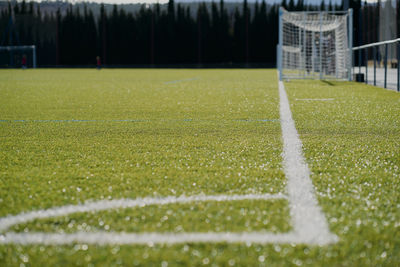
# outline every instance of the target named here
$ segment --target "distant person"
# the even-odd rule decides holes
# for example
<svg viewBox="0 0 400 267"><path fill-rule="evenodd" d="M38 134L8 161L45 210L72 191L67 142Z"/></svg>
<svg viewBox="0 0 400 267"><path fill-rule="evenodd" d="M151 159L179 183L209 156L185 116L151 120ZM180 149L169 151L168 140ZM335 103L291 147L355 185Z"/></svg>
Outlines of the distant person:
<svg viewBox="0 0 400 267"><path fill-rule="evenodd" d="M22 65L22 69L27 69L27 58L25 54L24 56L23 54L21 63Z"/></svg>
<svg viewBox="0 0 400 267"><path fill-rule="evenodd" d="M96 57L96 63L97 61L96 66L96 67L99 71L101 68L101 61L99 56Z"/></svg>

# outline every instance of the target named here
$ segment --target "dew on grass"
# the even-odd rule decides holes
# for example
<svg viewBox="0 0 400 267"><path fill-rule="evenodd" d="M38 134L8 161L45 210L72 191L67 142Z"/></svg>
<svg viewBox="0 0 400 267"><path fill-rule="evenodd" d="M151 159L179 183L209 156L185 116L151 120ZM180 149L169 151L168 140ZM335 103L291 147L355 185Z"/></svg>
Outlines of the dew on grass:
<svg viewBox="0 0 400 267"><path fill-rule="evenodd" d="M111 253L114 255L118 253L120 251L120 247L118 246L116 246L111 249Z"/></svg>
<svg viewBox="0 0 400 267"><path fill-rule="evenodd" d="M21 254L20 257L21 260L25 263L29 262L29 256L24 254Z"/></svg>
<svg viewBox="0 0 400 267"><path fill-rule="evenodd" d="M89 254L87 254L84 259L85 259L86 262L90 262L92 258Z"/></svg>
<svg viewBox="0 0 400 267"><path fill-rule="evenodd" d="M201 257L201 252L195 249L191 251L193 252L191 254L196 257Z"/></svg>
<svg viewBox="0 0 400 267"><path fill-rule="evenodd" d="M303 262L299 259L295 259L292 261L294 265L295 264L297 266L302 266L303 264Z"/></svg>

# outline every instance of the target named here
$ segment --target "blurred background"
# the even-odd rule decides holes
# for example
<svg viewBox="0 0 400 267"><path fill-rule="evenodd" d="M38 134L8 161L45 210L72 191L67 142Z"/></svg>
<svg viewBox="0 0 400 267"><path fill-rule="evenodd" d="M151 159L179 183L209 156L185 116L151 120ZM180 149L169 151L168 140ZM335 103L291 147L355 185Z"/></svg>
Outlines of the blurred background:
<svg viewBox="0 0 400 267"><path fill-rule="evenodd" d="M37 67L77 66L76 67L95 66L97 62L95 57L99 56L103 66L116 67L166 67L171 66L180 67L275 67L278 38L278 13L280 5L290 11L342 10L354 8L354 46L398 38L400 26L399 14L400 6L396 0L383 1L333 0L327 2L323 0L241 1L149 1L142 3L131 3L127 0L114 5L111 0L107 2L45 1L28 2L24 1L0 1L0 46L35 46ZM21 67L23 54L27 56L27 64L32 65L33 61L30 50L21 49L12 51L3 48L0 52L0 67ZM354 63L357 65L357 56Z"/></svg>

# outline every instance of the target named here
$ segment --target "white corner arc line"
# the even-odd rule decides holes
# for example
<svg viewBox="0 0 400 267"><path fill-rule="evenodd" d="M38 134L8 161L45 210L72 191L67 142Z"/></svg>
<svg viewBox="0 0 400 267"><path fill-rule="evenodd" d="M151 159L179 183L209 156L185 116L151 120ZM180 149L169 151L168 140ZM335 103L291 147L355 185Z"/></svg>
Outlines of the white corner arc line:
<svg viewBox="0 0 400 267"><path fill-rule="evenodd" d="M283 145L283 162L285 174L288 180L287 185L287 189L289 198L290 212L293 223L294 231L307 240L322 240L326 243L337 243L338 237L330 232L327 221L320 207L314 193L314 188L310 176L310 172L302 151L302 144L295 126L286 92L282 81L279 81L280 111Z"/></svg>
<svg viewBox="0 0 400 267"><path fill-rule="evenodd" d="M160 197L150 197L131 199L99 200L101 201L87 202L83 204L60 206L42 210L33 211L16 215L0 218L0 233L5 231L11 227L11 226L32 221L36 219L41 219L52 218L62 216L66 216L70 214L77 213L94 212L115 209L119 209L139 207L143 208L147 206L154 205L182 204L186 203L211 201L220 202L230 201L253 200L287 199L287 196L281 193L274 194L270 194L265 194L228 195L199 195L187 196L183 195L178 197L174 196Z"/></svg>

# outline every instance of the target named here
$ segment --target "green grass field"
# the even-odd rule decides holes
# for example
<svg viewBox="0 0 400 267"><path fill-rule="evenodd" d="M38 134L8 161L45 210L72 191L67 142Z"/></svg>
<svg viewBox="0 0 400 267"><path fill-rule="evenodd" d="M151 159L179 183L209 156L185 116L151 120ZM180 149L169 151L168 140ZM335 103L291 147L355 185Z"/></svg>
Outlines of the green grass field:
<svg viewBox="0 0 400 267"><path fill-rule="evenodd" d="M91 201L130 198L206 195L286 194L286 179L282 163L282 141L277 74L275 70L43 70L0 70L0 218L32 211ZM303 244L203 243L128 245L109 245L74 243L65 245L25 244L0 244L0 266L72 265L85 266L267 266L400 266L400 94L366 85L346 82L292 81L285 84L294 120L301 139L319 204L326 217L330 230L340 238L337 243L321 246ZM285 198L264 200L212 201L106 210L40 219L13 225L7 232L74 233L78 231L118 233L173 232L238 232L265 231L285 234L293 229L288 202Z"/></svg>

